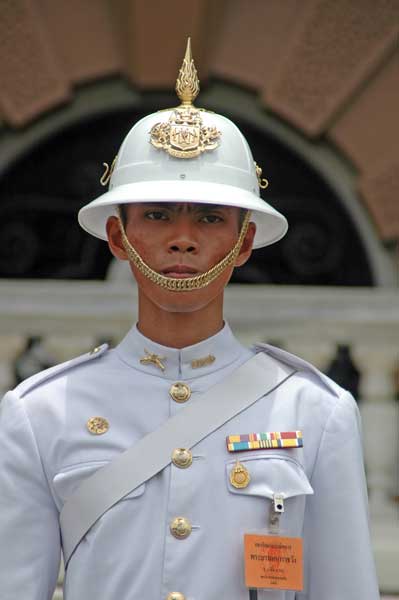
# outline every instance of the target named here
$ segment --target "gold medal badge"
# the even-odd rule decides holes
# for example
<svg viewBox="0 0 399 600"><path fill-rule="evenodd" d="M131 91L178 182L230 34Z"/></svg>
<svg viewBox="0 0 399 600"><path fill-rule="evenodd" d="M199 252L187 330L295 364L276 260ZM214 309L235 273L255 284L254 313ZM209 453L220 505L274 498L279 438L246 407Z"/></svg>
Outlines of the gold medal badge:
<svg viewBox="0 0 399 600"><path fill-rule="evenodd" d="M238 489L246 488L249 484L251 479L249 472L245 466L237 460L237 461L233 467L230 472L230 482L232 486Z"/></svg>

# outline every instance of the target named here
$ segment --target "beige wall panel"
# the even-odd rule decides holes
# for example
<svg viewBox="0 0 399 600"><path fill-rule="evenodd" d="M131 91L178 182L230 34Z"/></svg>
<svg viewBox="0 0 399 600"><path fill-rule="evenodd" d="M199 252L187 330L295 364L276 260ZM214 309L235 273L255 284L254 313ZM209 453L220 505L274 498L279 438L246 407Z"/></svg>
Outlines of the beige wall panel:
<svg viewBox="0 0 399 600"><path fill-rule="evenodd" d="M201 68L203 61L200 42L202 31L206 23L208 4L205 0L193 0L189 2L182 0L158 0L151 2L143 0L132 0L126 14L129 24L128 55L128 73L135 84L142 88L162 88L173 89L179 68L183 60L187 37L192 36L192 51L199 74L204 78L204 72Z"/></svg>
<svg viewBox="0 0 399 600"><path fill-rule="evenodd" d="M346 111L337 121L329 132L329 136L351 159L358 168L365 173L394 156L399 156L399 55L397 51L384 66L353 101Z"/></svg>
<svg viewBox="0 0 399 600"><path fill-rule="evenodd" d="M3 119L11 125L17 127L23 125L39 114L57 105L68 98L69 92L69 86L55 55L53 47L42 22L42 16L35 3L28 0L3 0L1 4L0 23L0 109Z"/></svg>
<svg viewBox="0 0 399 600"><path fill-rule="evenodd" d="M399 240L399 161L396 154L395 161L382 167L378 172L373 172L363 178L360 183L360 192L376 224L378 230L382 239L386 241Z"/></svg>
<svg viewBox="0 0 399 600"><path fill-rule="evenodd" d="M249 2L245 0L229 0L228 6L215 48L211 66L212 74L225 79L256 89L267 90L271 78L278 68L281 59L284 55L292 33L302 12L307 0L253 0Z"/></svg>
<svg viewBox="0 0 399 600"><path fill-rule="evenodd" d="M111 7L108 0L51 0L39 0L42 7L43 18L65 72L73 82L78 82L120 71L122 63L116 28L113 22Z"/></svg>
<svg viewBox="0 0 399 600"><path fill-rule="evenodd" d="M399 2L395 0L311 0L294 35L288 52L275 77L265 95L266 102L279 114L310 135L320 135L327 127L333 117L343 106L360 85L367 79L384 59L386 54L396 41L399 19Z"/></svg>

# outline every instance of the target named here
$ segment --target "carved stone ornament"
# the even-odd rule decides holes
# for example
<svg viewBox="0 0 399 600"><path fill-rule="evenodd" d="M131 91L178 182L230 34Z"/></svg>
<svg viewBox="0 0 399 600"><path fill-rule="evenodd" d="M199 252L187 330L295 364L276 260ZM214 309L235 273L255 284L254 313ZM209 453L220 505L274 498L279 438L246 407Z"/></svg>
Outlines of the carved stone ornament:
<svg viewBox="0 0 399 600"><path fill-rule="evenodd" d="M215 126L204 126L200 109L195 108L192 103L199 92L199 82L196 69L191 54L190 38L188 40L186 52L176 85L176 92L182 102L180 106L174 109L168 121L155 124L150 131L150 141L155 148L162 149L175 158L193 158L198 156L203 152L215 149L219 144L221 133Z"/></svg>

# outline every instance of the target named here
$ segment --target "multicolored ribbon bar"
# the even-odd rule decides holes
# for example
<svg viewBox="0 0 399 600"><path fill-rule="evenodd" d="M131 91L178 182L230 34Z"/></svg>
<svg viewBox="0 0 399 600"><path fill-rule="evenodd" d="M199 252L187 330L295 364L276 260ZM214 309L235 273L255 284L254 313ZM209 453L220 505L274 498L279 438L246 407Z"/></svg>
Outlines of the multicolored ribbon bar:
<svg viewBox="0 0 399 600"><path fill-rule="evenodd" d="M228 451L232 452L265 449L294 448L303 447L302 431L297 431L265 432L244 434L240 435L233 435L227 436L226 441Z"/></svg>

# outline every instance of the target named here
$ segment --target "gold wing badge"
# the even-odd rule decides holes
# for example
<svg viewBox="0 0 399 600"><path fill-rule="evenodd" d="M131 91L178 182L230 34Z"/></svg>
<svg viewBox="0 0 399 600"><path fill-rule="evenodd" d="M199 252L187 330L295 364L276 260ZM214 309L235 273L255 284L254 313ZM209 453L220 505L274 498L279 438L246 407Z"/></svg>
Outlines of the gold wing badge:
<svg viewBox="0 0 399 600"><path fill-rule="evenodd" d="M155 124L150 131L150 142L156 148L164 150L171 156L184 159L197 157L203 152L215 149L219 144L221 133L216 127L204 126L200 109L195 108L192 103L199 93L199 80L191 52L191 42L189 37L188 39L186 51L176 84L176 92L182 104L174 109L168 121Z"/></svg>

